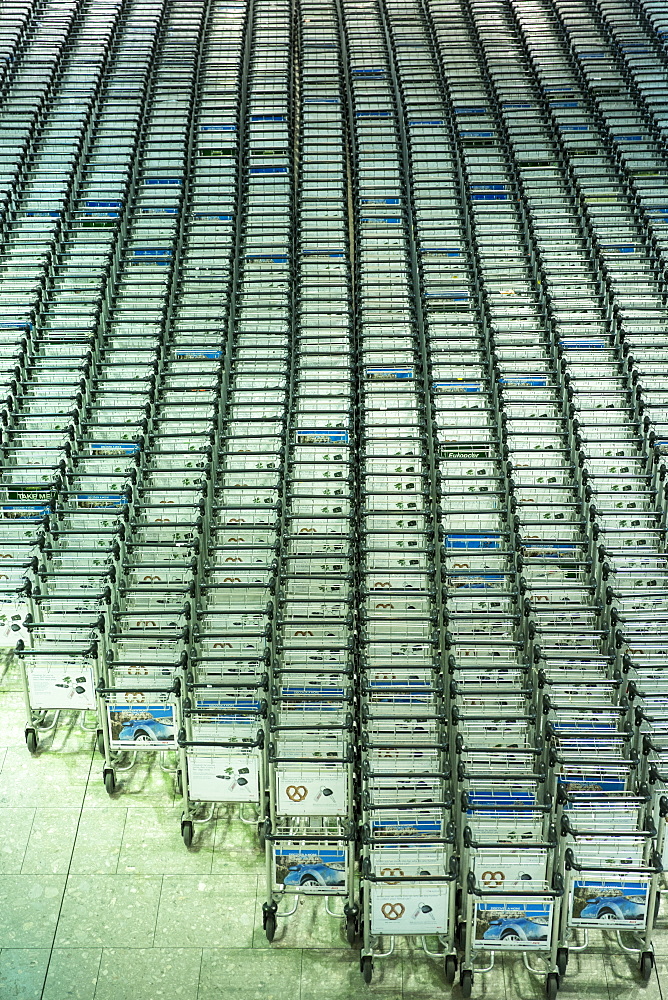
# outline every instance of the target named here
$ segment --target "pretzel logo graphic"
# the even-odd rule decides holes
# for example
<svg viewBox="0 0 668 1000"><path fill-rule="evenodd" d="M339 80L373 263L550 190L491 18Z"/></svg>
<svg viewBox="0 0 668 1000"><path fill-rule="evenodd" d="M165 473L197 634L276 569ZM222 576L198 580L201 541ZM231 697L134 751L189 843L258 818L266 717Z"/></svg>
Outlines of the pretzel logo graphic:
<svg viewBox="0 0 668 1000"><path fill-rule="evenodd" d="M240 556L228 556L225 560L226 563L235 562L239 563L243 561L242 557Z"/></svg>
<svg viewBox="0 0 668 1000"><path fill-rule="evenodd" d="M293 802L301 802L308 796L308 789L304 786L299 786L291 785L286 787L286 794L289 800Z"/></svg>
<svg viewBox="0 0 668 1000"><path fill-rule="evenodd" d="M232 643L226 642L225 643L221 642L214 642L212 648L233 648Z"/></svg>
<svg viewBox="0 0 668 1000"><path fill-rule="evenodd" d="M505 880L505 873L501 871L489 871L489 870L482 873L482 881L486 888L497 888L502 886Z"/></svg>
<svg viewBox="0 0 668 1000"><path fill-rule="evenodd" d="M375 606L376 609L393 609L394 607L393 603L377 603Z"/></svg>
<svg viewBox="0 0 668 1000"><path fill-rule="evenodd" d="M374 585L374 589L390 588L391 586L390 582L378 581L376 581Z"/></svg>
<svg viewBox="0 0 668 1000"><path fill-rule="evenodd" d="M145 575L143 578L143 582L154 582L158 581L159 582L161 581L161 577L158 575Z"/></svg>
<svg viewBox="0 0 668 1000"><path fill-rule="evenodd" d="M399 868L383 868L380 872L380 877L393 876L404 876L404 871ZM388 885L396 885L396 882L387 882Z"/></svg>
<svg viewBox="0 0 668 1000"><path fill-rule="evenodd" d="M381 910L382 914L389 920L396 920L402 917L405 911L405 906L401 903L386 903L382 905Z"/></svg>
<svg viewBox="0 0 668 1000"><path fill-rule="evenodd" d="M309 636L313 636L314 634L312 631L300 630L294 632L294 636L297 637L301 636L305 637Z"/></svg>

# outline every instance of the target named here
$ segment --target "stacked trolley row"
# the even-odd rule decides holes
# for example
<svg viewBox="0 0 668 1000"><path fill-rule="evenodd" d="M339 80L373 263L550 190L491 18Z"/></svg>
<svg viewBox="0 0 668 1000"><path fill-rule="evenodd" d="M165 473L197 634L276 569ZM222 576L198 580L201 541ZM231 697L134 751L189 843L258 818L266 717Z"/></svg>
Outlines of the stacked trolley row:
<svg viewBox="0 0 668 1000"><path fill-rule="evenodd" d="M238 150L236 197L232 205L234 239L228 290L228 343L218 456L203 568L201 591L188 678L181 745L187 765L185 814L194 802L254 803L263 842L266 787L266 724L283 464L289 357L289 300L292 202L285 31L289 25L283 8L255 2L245 7L246 25L238 58L222 57L223 34L216 39L220 70L239 71L239 97L230 90L225 106L221 103L218 79L212 71L210 98L200 126L210 148L212 172L206 191L213 212L221 201L214 182ZM221 274L206 261L208 250L203 240L201 266L215 288ZM276 51L272 54L266 37L276 31ZM193 829L188 818L183 828L187 845ZM202 286L202 310L211 296ZM257 817L241 815L257 825ZM223 19L218 30L227 32Z"/></svg>
<svg viewBox="0 0 668 1000"><path fill-rule="evenodd" d="M263 367L255 340L248 349L248 321L243 307L253 288L253 251L241 242L245 199L252 200L252 177L248 178L247 84L244 74L255 32L252 7L213 6L205 32L192 164L190 231L182 249L182 285L177 316L178 336L193 373L208 367L217 384L207 403L213 408L199 426L207 473L198 521L204 525L199 547L192 634L179 737L183 807L181 830L187 847L192 843L194 819L203 803L258 802L263 787L260 751L262 744L261 692L265 672L264 649L274 538L271 528L276 518L276 472L255 470L276 468L279 446L270 433L262 437L262 416L272 387L260 383ZM258 395L257 417L253 423L249 402L254 392Z"/></svg>
<svg viewBox="0 0 668 1000"><path fill-rule="evenodd" d="M84 423L102 356L105 323L125 225L126 198L136 159L138 135L132 117L141 118L146 68L157 39L158 17L148 15L144 4L47 4L37 17L8 85L8 109L15 88L23 122L28 126L6 216L2 258L3 282L7 285L6 326L24 330L3 425L3 529L16 559L29 574L25 588L30 600L28 649L22 657L27 709L26 739L31 750L37 749L39 728L53 728L58 715L44 719L49 710L94 708L100 639L106 630L114 571L115 523L127 500L124 472L112 471L113 485L85 467ZM118 150L118 166L106 163L110 147ZM137 92L127 95L127 78L136 83Z"/></svg>
<svg viewBox="0 0 668 1000"><path fill-rule="evenodd" d="M414 228L416 220L410 170L411 150L405 140L403 94L415 92L414 113L423 114L420 79L400 78L383 4L341 4L347 64L354 166L355 277L360 357L360 610L362 973L367 982L372 978L374 959L392 954L396 936L418 935L429 954L428 935L437 935L452 963L456 872L443 657L445 643L438 493L438 444L431 425L434 405Z"/></svg>
<svg viewBox="0 0 668 1000"><path fill-rule="evenodd" d="M296 46L301 55L295 95L273 78L273 109L291 115L289 135L298 127L294 248L289 244L282 252L291 255L293 286L277 283L273 297L264 289L266 316L284 316L291 359L276 592L273 624L268 732L267 899L262 910L267 938L273 939L277 918L296 912L301 893L342 897L342 905L325 905L330 916L345 916L350 943L357 933L354 888L353 768L356 740L353 630L356 528L355 440L356 370L352 332L352 310L345 149L346 118L341 81L342 66L333 4L307 1L296 6L293 37L290 32L290 7L275 5L277 23L267 44L277 70L279 65L289 80L290 50ZM289 211L290 176L268 183L277 204L267 206L278 229L282 205ZM296 893L293 905L278 907L282 896Z"/></svg>

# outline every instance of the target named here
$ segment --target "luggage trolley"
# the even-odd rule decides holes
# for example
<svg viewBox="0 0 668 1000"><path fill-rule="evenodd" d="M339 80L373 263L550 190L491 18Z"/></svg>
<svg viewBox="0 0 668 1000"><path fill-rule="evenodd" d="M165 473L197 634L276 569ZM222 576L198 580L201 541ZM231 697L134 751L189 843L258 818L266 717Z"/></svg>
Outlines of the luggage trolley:
<svg viewBox="0 0 668 1000"><path fill-rule="evenodd" d="M353 339L348 220L344 181L345 157L339 41L333 5L301 2L297 26L303 51L299 96L303 128L299 160L298 187L301 198L294 243L295 288L294 313L296 318L286 446L285 481L272 647L267 755L268 805L265 827L268 896L263 906L263 925L269 942L274 938L278 919L296 913L301 895L324 896L327 914L344 920L349 943L356 943L357 927L354 772L357 736L356 673L354 657L355 515L356 480L353 411L357 390ZM278 909L284 895L297 895L290 910ZM332 56L322 55L322 35L331 40ZM342 898L342 908L331 907L330 896Z"/></svg>

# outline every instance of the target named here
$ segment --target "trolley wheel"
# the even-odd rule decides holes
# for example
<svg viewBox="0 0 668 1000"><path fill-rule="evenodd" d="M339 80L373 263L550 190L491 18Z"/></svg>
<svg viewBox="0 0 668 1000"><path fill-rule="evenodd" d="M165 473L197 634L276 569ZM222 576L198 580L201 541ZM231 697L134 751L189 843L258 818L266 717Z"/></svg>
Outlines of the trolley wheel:
<svg viewBox="0 0 668 1000"><path fill-rule="evenodd" d="M473 979L473 974L472 970L466 969L462 969L460 975L460 988L462 997L466 998L470 998L472 993Z"/></svg>
<svg viewBox="0 0 668 1000"><path fill-rule="evenodd" d="M568 948L562 947L557 950L556 962L559 973L562 977L565 975L567 969L569 958L569 953Z"/></svg>
<svg viewBox="0 0 668 1000"><path fill-rule="evenodd" d="M367 955L362 957L360 961L360 968L363 979L366 984L370 984L373 976L373 961L372 957Z"/></svg>
<svg viewBox="0 0 668 1000"><path fill-rule="evenodd" d="M176 771L175 781L176 789L177 794L181 797L183 796L183 781L182 772L180 769Z"/></svg>
<svg viewBox="0 0 668 1000"><path fill-rule="evenodd" d="M116 787L115 775L113 769L104 769L103 776L104 784L106 792L110 795L114 794Z"/></svg>
<svg viewBox="0 0 668 1000"><path fill-rule="evenodd" d="M96 737L96 749L103 757L105 753L104 738L102 730L97 730Z"/></svg>
<svg viewBox="0 0 668 1000"><path fill-rule="evenodd" d="M549 973L546 979L546 996L547 1000L556 1000L559 987L559 978L557 973Z"/></svg>
<svg viewBox="0 0 668 1000"><path fill-rule="evenodd" d="M454 983L456 977L457 965L457 958L453 955L447 955L445 959L445 982L450 985Z"/></svg>
<svg viewBox="0 0 668 1000"><path fill-rule="evenodd" d="M465 922L459 922L455 929L455 935L454 937L456 949L463 952L465 950L466 932L466 926Z"/></svg>
<svg viewBox="0 0 668 1000"><path fill-rule="evenodd" d="M652 952L643 952L640 958L639 969L641 977L645 982L649 981L652 971L654 963L654 957Z"/></svg>
<svg viewBox="0 0 668 1000"><path fill-rule="evenodd" d="M38 740L36 731L32 727L25 730L25 738L28 751L32 754L36 753L38 746Z"/></svg>
<svg viewBox="0 0 668 1000"><path fill-rule="evenodd" d="M348 943L351 947L355 947L358 939L358 924L356 915L353 913L348 913L346 916L346 936Z"/></svg>
<svg viewBox="0 0 668 1000"><path fill-rule="evenodd" d="M194 828L192 820L181 820L181 833L184 843L187 848L191 847L193 840Z"/></svg>
<svg viewBox="0 0 668 1000"><path fill-rule="evenodd" d="M267 910L264 914L264 927L266 938L269 943L273 942L275 936L277 925L276 913L272 910Z"/></svg>
<svg viewBox="0 0 668 1000"><path fill-rule="evenodd" d="M263 820L258 823L258 836L259 846L262 851L266 850L265 849L266 843L266 834L265 821Z"/></svg>

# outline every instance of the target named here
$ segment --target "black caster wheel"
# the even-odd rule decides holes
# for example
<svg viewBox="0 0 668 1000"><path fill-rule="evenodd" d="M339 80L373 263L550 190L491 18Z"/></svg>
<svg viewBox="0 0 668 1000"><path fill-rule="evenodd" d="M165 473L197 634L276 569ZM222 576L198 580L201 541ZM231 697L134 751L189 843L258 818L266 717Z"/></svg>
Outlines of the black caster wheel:
<svg viewBox="0 0 668 1000"><path fill-rule="evenodd" d="M654 963L654 957L652 952L643 952L640 958L639 969L641 977L645 982L649 981L652 971Z"/></svg>
<svg viewBox="0 0 668 1000"><path fill-rule="evenodd" d="M181 825L181 834L185 845L188 849L192 846L194 831L193 821L189 820L182 820Z"/></svg>
<svg viewBox="0 0 668 1000"><path fill-rule="evenodd" d="M111 796L116 790L116 784L114 771L110 769L105 769L103 775L104 784L106 792Z"/></svg>
<svg viewBox="0 0 668 1000"><path fill-rule="evenodd" d="M269 943L273 942L276 933L277 921L275 912L272 908L263 909L263 924L266 937Z"/></svg>
<svg viewBox="0 0 668 1000"><path fill-rule="evenodd" d="M450 985L454 983L456 977L457 965L457 958L453 955L447 955L445 959L445 965L444 970L446 983Z"/></svg>
<svg viewBox="0 0 668 1000"><path fill-rule="evenodd" d="M370 984L373 976L373 961L371 956L362 956L360 963L360 968L363 979L366 984Z"/></svg>
<svg viewBox="0 0 668 1000"><path fill-rule="evenodd" d="M103 732L100 730L98 730L96 736L96 747L100 755L104 756L105 752Z"/></svg>
<svg viewBox="0 0 668 1000"><path fill-rule="evenodd" d="M462 997L466 998L470 998L472 993L473 979L473 974L472 970L462 969L460 975L460 988Z"/></svg>
<svg viewBox="0 0 668 1000"><path fill-rule="evenodd" d="M260 850L264 851L266 844L266 833L265 820L258 822L258 839Z"/></svg>
<svg viewBox="0 0 668 1000"><path fill-rule="evenodd" d="M37 750L38 746L38 740L37 735L35 730L31 728L25 730L25 737L26 743L28 750L31 754L35 754Z"/></svg>
<svg viewBox="0 0 668 1000"><path fill-rule="evenodd" d="M564 976L567 969L569 958L569 953L567 948L559 948L557 951L556 963L560 976Z"/></svg>
<svg viewBox="0 0 668 1000"><path fill-rule="evenodd" d="M556 1000L559 987L559 978L557 973L549 973L546 979L546 989L545 991L547 1000Z"/></svg>
<svg viewBox="0 0 668 1000"><path fill-rule="evenodd" d="M458 950L463 952L465 950L466 930L466 925L463 921L457 924L455 931L455 945Z"/></svg>
<svg viewBox="0 0 668 1000"><path fill-rule="evenodd" d="M346 936L348 943L351 947L355 947L358 940L358 927L357 918L355 914L350 913L346 915Z"/></svg>
<svg viewBox="0 0 668 1000"><path fill-rule="evenodd" d="M175 780L176 791L179 797L183 797L183 784L182 771L177 769Z"/></svg>

